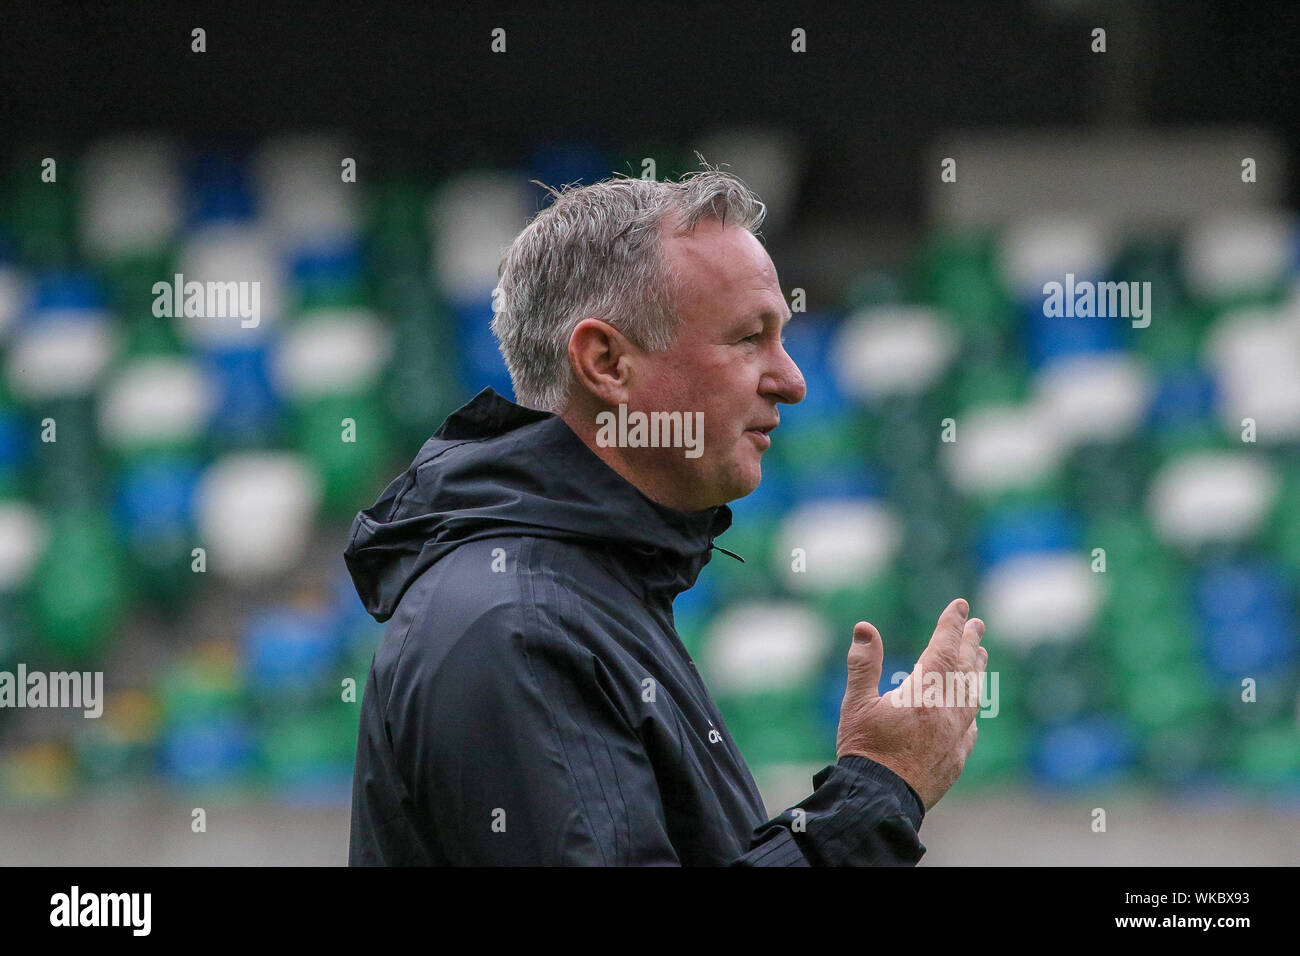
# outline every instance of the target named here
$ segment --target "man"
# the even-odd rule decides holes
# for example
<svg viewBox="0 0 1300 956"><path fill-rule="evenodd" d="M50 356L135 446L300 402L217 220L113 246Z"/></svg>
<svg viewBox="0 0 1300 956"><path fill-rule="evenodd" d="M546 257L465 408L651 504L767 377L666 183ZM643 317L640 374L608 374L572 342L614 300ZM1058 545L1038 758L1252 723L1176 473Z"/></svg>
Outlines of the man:
<svg viewBox="0 0 1300 956"><path fill-rule="evenodd" d="M737 178L707 169L674 183L619 179L564 191L524 229L502 258L494 323L519 405L488 389L449 417L411 465L353 525L346 560L368 611L388 626L364 692L353 795L350 864L837 865L914 864L926 850L916 835L924 814L955 781L975 741L977 703L933 708L892 706L904 687L878 697L883 651L880 634L865 621L855 626L837 744L838 763L818 773L810 797L770 821L749 770L673 626L672 601L694 583L732 517L725 503L755 490L780 404L801 402L807 386L782 346L781 329L790 316L772 262L755 236L765 207ZM980 676L986 664L981 622L956 600L944 612L917 669ZM611 440L610 416L675 412L703 423L702 453L690 456L681 441Z"/></svg>

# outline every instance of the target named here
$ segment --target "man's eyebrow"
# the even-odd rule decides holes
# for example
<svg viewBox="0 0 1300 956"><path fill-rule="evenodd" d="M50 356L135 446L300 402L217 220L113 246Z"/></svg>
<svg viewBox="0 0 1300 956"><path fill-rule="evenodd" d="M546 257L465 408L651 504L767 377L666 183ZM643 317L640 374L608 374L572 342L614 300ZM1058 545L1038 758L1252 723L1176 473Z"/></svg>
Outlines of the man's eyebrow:
<svg viewBox="0 0 1300 956"><path fill-rule="evenodd" d="M756 320L765 323L772 318L776 318L778 314L774 311L769 309L762 309L734 322L734 329L738 331ZM789 313L780 319L780 326L783 330L793 317L793 313Z"/></svg>

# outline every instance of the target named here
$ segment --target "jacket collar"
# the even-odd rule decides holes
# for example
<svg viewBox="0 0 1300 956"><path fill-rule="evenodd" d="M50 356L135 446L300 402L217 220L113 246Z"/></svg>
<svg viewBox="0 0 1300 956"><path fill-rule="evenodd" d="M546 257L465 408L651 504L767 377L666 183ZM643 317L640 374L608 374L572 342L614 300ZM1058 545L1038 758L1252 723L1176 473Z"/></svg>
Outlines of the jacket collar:
<svg viewBox="0 0 1300 956"><path fill-rule="evenodd" d="M489 440L515 432L538 452L530 463L537 473L549 472L548 489L558 499L575 500L579 489L601 501L596 527L581 522L581 530L606 538L614 549L636 556L637 575L645 585L648 597L665 594L669 602L679 593L692 587L715 549L743 563L744 559L713 544L713 540L729 528L734 517L725 504L690 513L655 502L602 460L558 415L515 404L488 386L450 416L434 436L449 440Z"/></svg>
<svg viewBox="0 0 1300 956"><path fill-rule="evenodd" d="M403 476L395 479L374 507L357 515L345 557L367 609L380 620L388 618L413 578L447 552L472 539L514 534L568 540L602 548L625 568L629 580L639 583L646 601L669 605L680 592L692 587L716 547L712 540L731 526L732 514L726 504L688 513L653 501L604 462L558 415L520 406L487 387L446 419Z"/></svg>

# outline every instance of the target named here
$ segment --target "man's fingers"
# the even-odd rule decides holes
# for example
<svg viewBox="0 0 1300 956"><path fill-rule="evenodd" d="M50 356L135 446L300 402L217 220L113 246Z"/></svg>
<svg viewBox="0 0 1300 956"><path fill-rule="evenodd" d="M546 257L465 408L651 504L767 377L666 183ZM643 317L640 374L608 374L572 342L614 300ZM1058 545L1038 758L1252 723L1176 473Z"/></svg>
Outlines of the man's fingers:
<svg viewBox="0 0 1300 956"><path fill-rule="evenodd" d="M974 663L970 672L973 685L973 695L975 699L971 702L972 710L972 720L983 705L981 696L985 685L985 677L988 658L988 650L981 645L977 645L974 649Z"/></svg>
<svg viewBox="0 0 1300 956"><path fill-rule="evenodd" d="M959 659L964 669L974 669L977 662L977 655L976 651L980 644L985 628L984 622L978 618L971 618L966 621L962 632L959 655Z"/></svg>
<svg viewBox="0 0 1300 956"><path fill-rule="evenodd" d="M983 620L972 618L967 622L963 633L958 670L958 678L963 689L963 698L957 702L966 710L965 720L973 722L977 712L981 706L981 696L988 657L987 649L979 644L984 628Z"/></svg>
<svg viewBox="0 0 1300 956"><path fill-rule="evenodd" d="M937 625L927 649L931 653L937 655L946 667L960 660L960 648L963 630L969 610L968 601L959 598L951 602L940 615Z"/></svg>
<svg viewBox="0 0 1300 956"><path fill-rule="evenodd" d="M871 623L863 621L856 624L847 660L848 676L845 699L852 696L857 704L866 703L878 697L883 664L883 642L878 630Z"/></svg>

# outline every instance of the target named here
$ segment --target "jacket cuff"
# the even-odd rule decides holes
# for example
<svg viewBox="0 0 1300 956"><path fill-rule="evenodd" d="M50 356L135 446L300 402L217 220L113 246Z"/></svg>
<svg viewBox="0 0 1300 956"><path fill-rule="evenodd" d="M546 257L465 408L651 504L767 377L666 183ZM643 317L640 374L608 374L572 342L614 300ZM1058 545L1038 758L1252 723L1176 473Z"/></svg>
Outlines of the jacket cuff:
<svg viewBox="0 0 1300 956"><path fill-rule="evenodd" d="M817 789L801 803L755 830L752 846L780 851L779 843L795 842L810 865L831 867L854 866L914 866L927 851L916 833L923 817L922 805L905 781L886 767L863 757L848 756L814 776Z"/></svg>
<svg viewBox="0 0 1300 956"><path fill-rule="evenodd" d="M845 755L835 764L827 766L813 777L814 791L818 790L839 767L863 782L873 784L878 788L893 794L915 830L920 829L924 816L924 806L918 794L902 777L883 765L871 759L855 755Z"/></svg>

